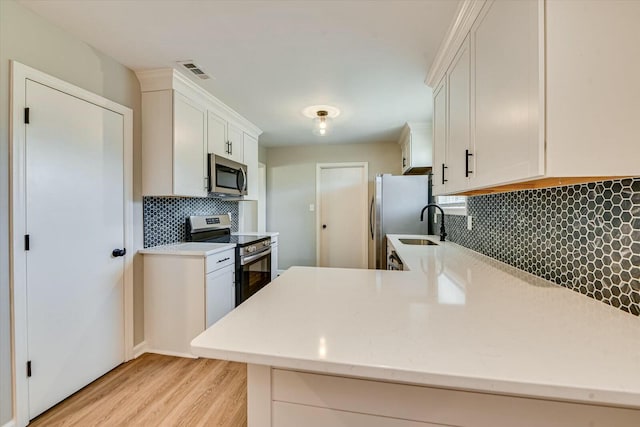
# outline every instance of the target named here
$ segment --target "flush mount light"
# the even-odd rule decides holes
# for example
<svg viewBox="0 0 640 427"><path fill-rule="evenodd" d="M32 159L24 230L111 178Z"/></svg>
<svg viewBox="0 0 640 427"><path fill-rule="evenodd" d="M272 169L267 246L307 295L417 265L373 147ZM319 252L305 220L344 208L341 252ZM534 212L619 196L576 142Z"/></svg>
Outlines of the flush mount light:
<svg viewBox="0 0 640 427"><path fill-rule="evenodd" d="M335 107L324 105L315 105L307 107L302 111L305 116L314 120L314 124L313 133L320 136L323 136L327 134L329 130L329 124L330 120L336 117L340 114L340 110Z"/></svg>

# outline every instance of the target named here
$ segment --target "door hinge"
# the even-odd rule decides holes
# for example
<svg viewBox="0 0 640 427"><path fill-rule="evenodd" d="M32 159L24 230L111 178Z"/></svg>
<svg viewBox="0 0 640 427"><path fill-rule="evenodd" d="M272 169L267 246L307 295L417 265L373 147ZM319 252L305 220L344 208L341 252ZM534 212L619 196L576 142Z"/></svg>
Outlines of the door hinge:
<svg viewBox="0 0 640 427"><path fill-rule="evenodd" d="M25 251L29 251L30 249L30 235L26 234L24 237L24 243Z"/></svg>
<svg viewBox="0 0 640 427"><path fill-rule="evenodd" d="M27 361L27 377L31 377L32 375L32 365L31 361Z"/></svg>
<svg viewBox="0 0 640 427"><path fill-rule="evenodd" d="M30 122L30 108L25 108L24 111L24 122L25 124L29 124Z"/></svg>

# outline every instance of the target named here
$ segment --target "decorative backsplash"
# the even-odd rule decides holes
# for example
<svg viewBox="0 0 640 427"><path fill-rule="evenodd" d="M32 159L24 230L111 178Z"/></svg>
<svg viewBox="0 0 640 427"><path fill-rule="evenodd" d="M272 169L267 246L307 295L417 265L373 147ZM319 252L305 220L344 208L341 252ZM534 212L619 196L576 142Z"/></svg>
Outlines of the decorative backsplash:
<svg viewBox="0 0 640 427"><path fill-rule="evenodd" d="M445 222L449 240L553 282L636 315L640 315L640 179L625 179L547 189L530 190L472 197L468 197L468 214L473 217L472 231L467 230L466 216L445 215Z"/></svg>
<svg viewBox="0 0 640 427"><path fill-rule="evenodd" d="M185 222L187 217L191 215L223 214L231 213L231 219L232 231L238 231L238 203L214 198L185 198L163 197L143 197L144 248L149 247L185 241Z"/></svg>

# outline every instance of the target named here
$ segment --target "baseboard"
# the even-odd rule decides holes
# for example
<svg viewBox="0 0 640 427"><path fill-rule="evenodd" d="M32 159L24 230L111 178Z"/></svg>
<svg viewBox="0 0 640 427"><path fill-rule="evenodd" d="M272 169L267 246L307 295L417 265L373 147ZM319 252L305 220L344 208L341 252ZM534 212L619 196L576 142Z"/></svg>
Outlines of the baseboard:
<svg viewBox="0 0 640 427"><path fill-rule="evenodd" d="M137 358L143 354L147 352L147 345L146 341L143 341L133 347L133 359Z"/></svg>
<svg viewBox="0 0 640 427"><path fill-rule="evenodd" d="M198 357L190 353L186 353L170 351L162 350L158 350L147 348L144 353L151 353L164 355L177 357L188 358L196 359Z"/></svg>
<svg viewBox="0 0 640 427"><path fill-rule="evenodd" d="M16 423L15 425L15 419L14 421L13 419L9 421L0 427L15 427Z"/></svg>
<svg viewBox="0 0 640 427"><path fill-rule="evenodd" d="M278 276L282 275L286 270L277 270L277 272Z"/></svg>

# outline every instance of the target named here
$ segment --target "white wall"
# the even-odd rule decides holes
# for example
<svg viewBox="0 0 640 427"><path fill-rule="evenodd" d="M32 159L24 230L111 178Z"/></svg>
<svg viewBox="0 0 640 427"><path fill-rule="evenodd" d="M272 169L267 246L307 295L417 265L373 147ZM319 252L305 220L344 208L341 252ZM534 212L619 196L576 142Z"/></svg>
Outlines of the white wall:
<svg viewBox="0 0 640 427"><path fill-rule="evenodd" d="M136 245L142 247L142 211L140 161L140 88L134 73L130 70L48 22L13 0L0 0L0 293L0 426L12 419L12 398L10 321L9 246L8 238L9 226L9 97L10 90L9 60L13 59L131 108L134 110L134 161L135 231ZM143 324L142 267L140 259L136 259L134 269L135 342L143 340Z"/></svg>
<svg viewBox="0 0 640 427"><path fill-rule="evenodd" d="M369 174L369 200L372 193L374 176L382 173L401 174L401 153L400 146L394 142L384 143L332 145L295 146L291 147L273 147L267 149L267 231L280 231L279 246L279 269L285 269L293 265L314 266L316 262L316 245L315 212L309 212L309 205L316 203L316 163L351 162L368 162ZM371 258L372 249L370 244L370 268L372 264Z"/></svg>

